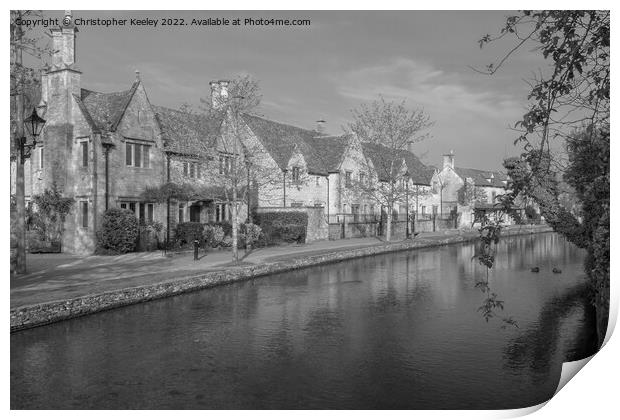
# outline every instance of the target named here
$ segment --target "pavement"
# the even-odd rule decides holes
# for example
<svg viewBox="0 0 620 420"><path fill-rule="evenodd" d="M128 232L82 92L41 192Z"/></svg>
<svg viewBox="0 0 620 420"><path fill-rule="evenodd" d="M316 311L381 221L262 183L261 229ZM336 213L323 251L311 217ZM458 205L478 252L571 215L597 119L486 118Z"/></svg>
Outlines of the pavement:
<svg viewBox="0 0 620 420"><path fill-rule="evenodd" d="M161 251L125 254L116 256L81 256L66 254L27 254L27 263L28 273L19 275L11 274L10 284L11 290L10 308L15 308L49 302L60 301L132 287L146 286L214 271L224 271L233 266L231 250L218 250L205 253L201 251L198 262L193 260L193 252L165 254ZM377 238L355 238L332 241L322 241L309 244L294 244L256 249L247 254L244 250L240 250L241 265L247 266L339 251L376 246L384 242ZM448 230L440 232L421 233L414 240L431 244L440 239L470 232L461 230Z"/></svg>

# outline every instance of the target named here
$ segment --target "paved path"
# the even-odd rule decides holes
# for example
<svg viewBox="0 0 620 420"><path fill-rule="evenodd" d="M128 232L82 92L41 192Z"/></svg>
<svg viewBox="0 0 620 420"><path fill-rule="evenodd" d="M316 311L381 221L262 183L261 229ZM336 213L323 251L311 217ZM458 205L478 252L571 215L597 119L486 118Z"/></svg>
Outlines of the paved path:
<svg viewBox="0 0 620 420"><path fill-rule="evenodd" d="M231 266L231 250L209 252L206 256L201 253L199 261L193 261L193 252L165 255L161 252L135 253L116 256L78 256L63 254L31 254L27 256L28 273L21 275L11 275L11 309L22 306L62 300L131 287L150 285L173 279L177 279L211 271L221 271ZM356 238L333 241L324 241L301 245L289 245L257 249L243 258L242 265L249 265L286 260L292 257L310 256L337 251L375 246L382 242L376 238ZM457 230L421 234L414 240L422 242L431 241L463 233Z"/></svg>

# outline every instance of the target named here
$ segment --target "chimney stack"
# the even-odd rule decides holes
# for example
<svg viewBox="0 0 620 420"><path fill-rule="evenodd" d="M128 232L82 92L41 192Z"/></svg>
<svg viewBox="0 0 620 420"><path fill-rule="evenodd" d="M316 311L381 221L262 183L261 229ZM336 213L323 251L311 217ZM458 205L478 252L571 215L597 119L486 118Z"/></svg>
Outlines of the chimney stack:
<svg viewBox="0 0 620 420"><path fill-rule="evenodd" d="M211 90L212 107L215 109L220 109L226 104L228 97L228 89L229 81L225 80L221 80L217 81L212 81L209 83Z"/></svg>
<svg viewBox="0 0 620 420"><path fill-rule="evenodd" d="M51 29L52 41L52 64L54 68L62 68L71 67L75 62L75 33L79 31L74 25L71 11L66 9L64 18L60 27Z"/></svg>
<svg viewBox="0 0 620 420"><path fill-rule="evenodd" d="M326 121L322 119L316 121L316 131L322 135L326 134L325 133L326 127L325 129Z"/></svg>
<svg viewBox="0 0 620 420"><path fill-rule="evenodd" d="M444 169L448 167L452 169L454 169L454 153L451 149L450 153L446 154L443 155L443 167Z"/></svg>

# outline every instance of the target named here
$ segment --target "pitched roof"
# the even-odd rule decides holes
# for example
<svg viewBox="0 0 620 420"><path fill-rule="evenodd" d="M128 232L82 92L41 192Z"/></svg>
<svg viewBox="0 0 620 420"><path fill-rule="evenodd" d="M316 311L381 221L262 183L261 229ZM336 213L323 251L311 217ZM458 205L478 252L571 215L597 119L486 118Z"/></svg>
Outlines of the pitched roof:
<svg viewBox="0 0 620 420"><path fill-rule="evenodd" d="M462 179L471 178L476 186L505 188L507 184L508 179L507 175L497 171L487 171L475 169L455 167L455 171Z"/></svg>
<svg viewBox="0 0 620 420"><path fill-rule="evenodd" d="M337 171L348 142L348 136L323 136L318 132L304 129L290 125L277 122L253 115L244 114L242 118L261 142L271 156L282 169L286 168L295 151L301 153L307 163L308 173L324 175L330 172Z"/></svg>
<svg viewBox="0 0 620 420"><path fill-rule="evenodd" d="M97 131L115 131L123 116L140 82L136 81L129 90L119 92L105 93L96 92L85 89L81 89L80 97L76 98L81 109L92 128Z"/></svg>
<svg viewBox="0 0 620 420"><path fill-rule="evenodd" d="M172 152L187 154L193 154L204 153L206 149L215 147L223 119L223 115L209 116L194 113L171 109L166 107L153 105L152 107L160 126L165 149Z"/></svg>
<svg viewBox="0 0 620 420"><path fill-rule="evenodd" d="M400 172L403 161L406 165L407 169L414 184L421 185L430 185L435 168L424 165L416 155L406 150L395 149L391 149L383 145L365 142L362 145L365 155L370 158L382 182L388 180L389 168L392 167L392 177Z"/></svg>

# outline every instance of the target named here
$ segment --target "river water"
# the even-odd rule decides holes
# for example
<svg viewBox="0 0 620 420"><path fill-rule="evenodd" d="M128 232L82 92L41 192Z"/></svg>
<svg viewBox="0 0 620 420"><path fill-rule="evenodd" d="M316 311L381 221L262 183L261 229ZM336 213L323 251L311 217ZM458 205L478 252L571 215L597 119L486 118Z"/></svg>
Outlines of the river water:
<svg viewBox="0 0 620 420"><path fill-rule="evenodd" d="M478 310L485 296L474 284L487 275L474 259L474 244L463 244L376 256L281 274L128 307L21 332L11 334L11 408L205 409L209 408L262 409L328 408L335 409L491 409L528 407L550 399L557 387L563 361L579 359L594 354L596 338L593 314L588 304L583 267L584 253L553 233L506 238L499 243L496 266L488 273L492 291L505 302L501 316L515 319L518 329L495 318L486 322ZM562 270L561 274L551 273L554 266ZM529 270L534 266L541 267L538 274Z"/></svg>

